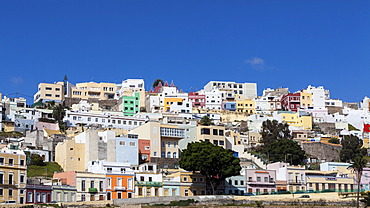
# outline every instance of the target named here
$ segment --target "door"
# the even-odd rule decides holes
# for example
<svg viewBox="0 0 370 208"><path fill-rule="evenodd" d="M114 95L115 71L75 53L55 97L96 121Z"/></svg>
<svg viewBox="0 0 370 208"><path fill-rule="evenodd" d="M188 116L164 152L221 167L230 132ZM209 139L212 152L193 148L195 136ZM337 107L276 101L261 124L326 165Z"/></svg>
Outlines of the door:
<svg viewBox="0 0 370 208"><path fill-rule="evenodd" d="M91 194L90 197L90 201L95 201L95 195Z"/></svg>

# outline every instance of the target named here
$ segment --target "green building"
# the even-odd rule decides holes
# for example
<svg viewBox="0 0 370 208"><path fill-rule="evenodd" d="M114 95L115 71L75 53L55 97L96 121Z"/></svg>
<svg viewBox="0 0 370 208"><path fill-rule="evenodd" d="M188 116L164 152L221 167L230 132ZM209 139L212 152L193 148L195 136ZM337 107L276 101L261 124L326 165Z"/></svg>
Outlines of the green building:
<svg viewBox="0 0 370 208"><path fill-rule="evenodd" d="M122 99L123 109L122 107L125 116L132 116L139 112L140 110L140 96L139 92L135 92L134 91L133 96L123 96Z"/></svg>

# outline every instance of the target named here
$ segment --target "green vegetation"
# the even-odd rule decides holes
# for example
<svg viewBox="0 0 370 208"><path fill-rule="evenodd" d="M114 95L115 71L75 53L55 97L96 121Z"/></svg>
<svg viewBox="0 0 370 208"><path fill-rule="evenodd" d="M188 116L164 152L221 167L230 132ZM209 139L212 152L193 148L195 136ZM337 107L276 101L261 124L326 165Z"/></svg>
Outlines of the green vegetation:
<svg viewBox="0 0 370 208"><path fill-rule="evenodd" d="M357 192L356 203L357 208L359 208L359 204L360 190L361 179L363 170L365 168L368 161L362 157L359 156L355 158L352 163L352 164L348 167L353 169L356 175L357 188Z"/></svg>
<svg viewBox="0 0 370 208"><path fill-rule="evenodd" d="M46 164L45 166L41 166L33 165L28 166L27 171L27 177L41 177L52 178L55 171L56 172L60 172L64 170L56 163L54 162L46 162Z"/></svg>
<svg viewBox="0 0 370 208"><path fill-rule="evenodd" d="M207 116L203 116L199 122L201 125L210 126L208 125L213 125L213 123L211 119Z"/></svg>
<svg viewBox="0 0 370 208"><path fill-rule="evenodd" d="M162 80L158 78L153 82L152 87L154 88L158 86L160 82L162 85L164 83L163 80Z"/></svg>
<svg viewBox="0 0 370 208"><path fill-rule="evenodd" d="M15 138L23 137L23 134L20 132L14 131L10 131L12 132L0 132L0 136Z"/></svg>
<svg viewBox="0 0 370 208"><path fill-rule="evenodd" d="M336 138L331 138L327 141L330 143L335 144L340 144L340 140Z"/></svg>
<svg viewBox="0 0 370 208"><path fill-rule="evenodd" d="M257 148L257 152L261 153L266 160L273 162L277 162L284 161L292 164L293 165L303 164L306 157L306 153L302 149L296 142L292 140L291 134L287 124L280 123L276 120L270 121L272 120L263 121L261 133L262 137L262 143L263 145Z"/></svg>
<svg viewBox="0 0 370 208"><path fill-rule="evenodd" d="M342 148L340 152L340 160L343 162L353 162L356 157L362 157L366 155L367 155L367 150L364 148L362 148L364 142L357 137L352 135L349 136L344 136L344 137L341 142Z"/></svg>
<svg viewBox="0 0 370 208"><path fill-rule="evenodd" d="M241 168L240 164L240 160L234 156L232 150L227 150L222 147L213 145L209 142L201 141L203 142L193 142L188 144L187 148L182 152L179 163L180 167L188 171L198 171L207 178L207 182L209 182L212 188L213 193L211 194L216 194L215 191L222 181L229 177L239 175Z"/></svg>

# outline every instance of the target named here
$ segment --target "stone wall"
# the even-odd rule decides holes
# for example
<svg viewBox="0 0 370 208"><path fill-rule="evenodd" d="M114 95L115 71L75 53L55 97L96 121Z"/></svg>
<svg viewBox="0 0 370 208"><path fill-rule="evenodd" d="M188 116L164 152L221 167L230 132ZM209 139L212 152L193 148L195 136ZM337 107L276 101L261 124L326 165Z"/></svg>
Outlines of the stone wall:
<svg viewBox="0 0 370 208"><path fill-rule="evenodd" d="M332 144L319 142L302 142L301 145L302 149L312 158L316 158L320 160L324 160L327 162L335 161L339 161L340 157L339 154L342 147L339 145Z"/></svg>

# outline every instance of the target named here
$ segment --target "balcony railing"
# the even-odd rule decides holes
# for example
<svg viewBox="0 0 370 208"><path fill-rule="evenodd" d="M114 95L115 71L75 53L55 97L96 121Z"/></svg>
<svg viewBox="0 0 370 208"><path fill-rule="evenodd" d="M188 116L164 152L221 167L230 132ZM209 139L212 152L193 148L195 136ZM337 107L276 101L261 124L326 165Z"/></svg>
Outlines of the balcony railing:
<svg viewBox="0 0 370 208"><path fill-rule="evenodd" d="M117 190L126 191L126 187L122 186L116 186L115 185L114 190Z"/></svg>
<svg viewBox="0 0 370 208"><path fill-rule="evenodd" d="M162 187L162 182L145 181L144 181L135 181L135 185L139 186L154 187Z"/></svg>
<svg viewBox="0 0 370 208"><path fill-rule="evenodd" d="M266 184L270 185L271 184L275 184L275 181L274 180L264 181L260 180L262 181L251 180L248 180L247 183L252 184L262 184L260 185Z"/></svg>
<svg viewBox="0 0 370 208"><path fill-rule="evenodd" d="M305 182L300 180L288 180L288 184L293 185L298 185L305 184Z"/></svg>

